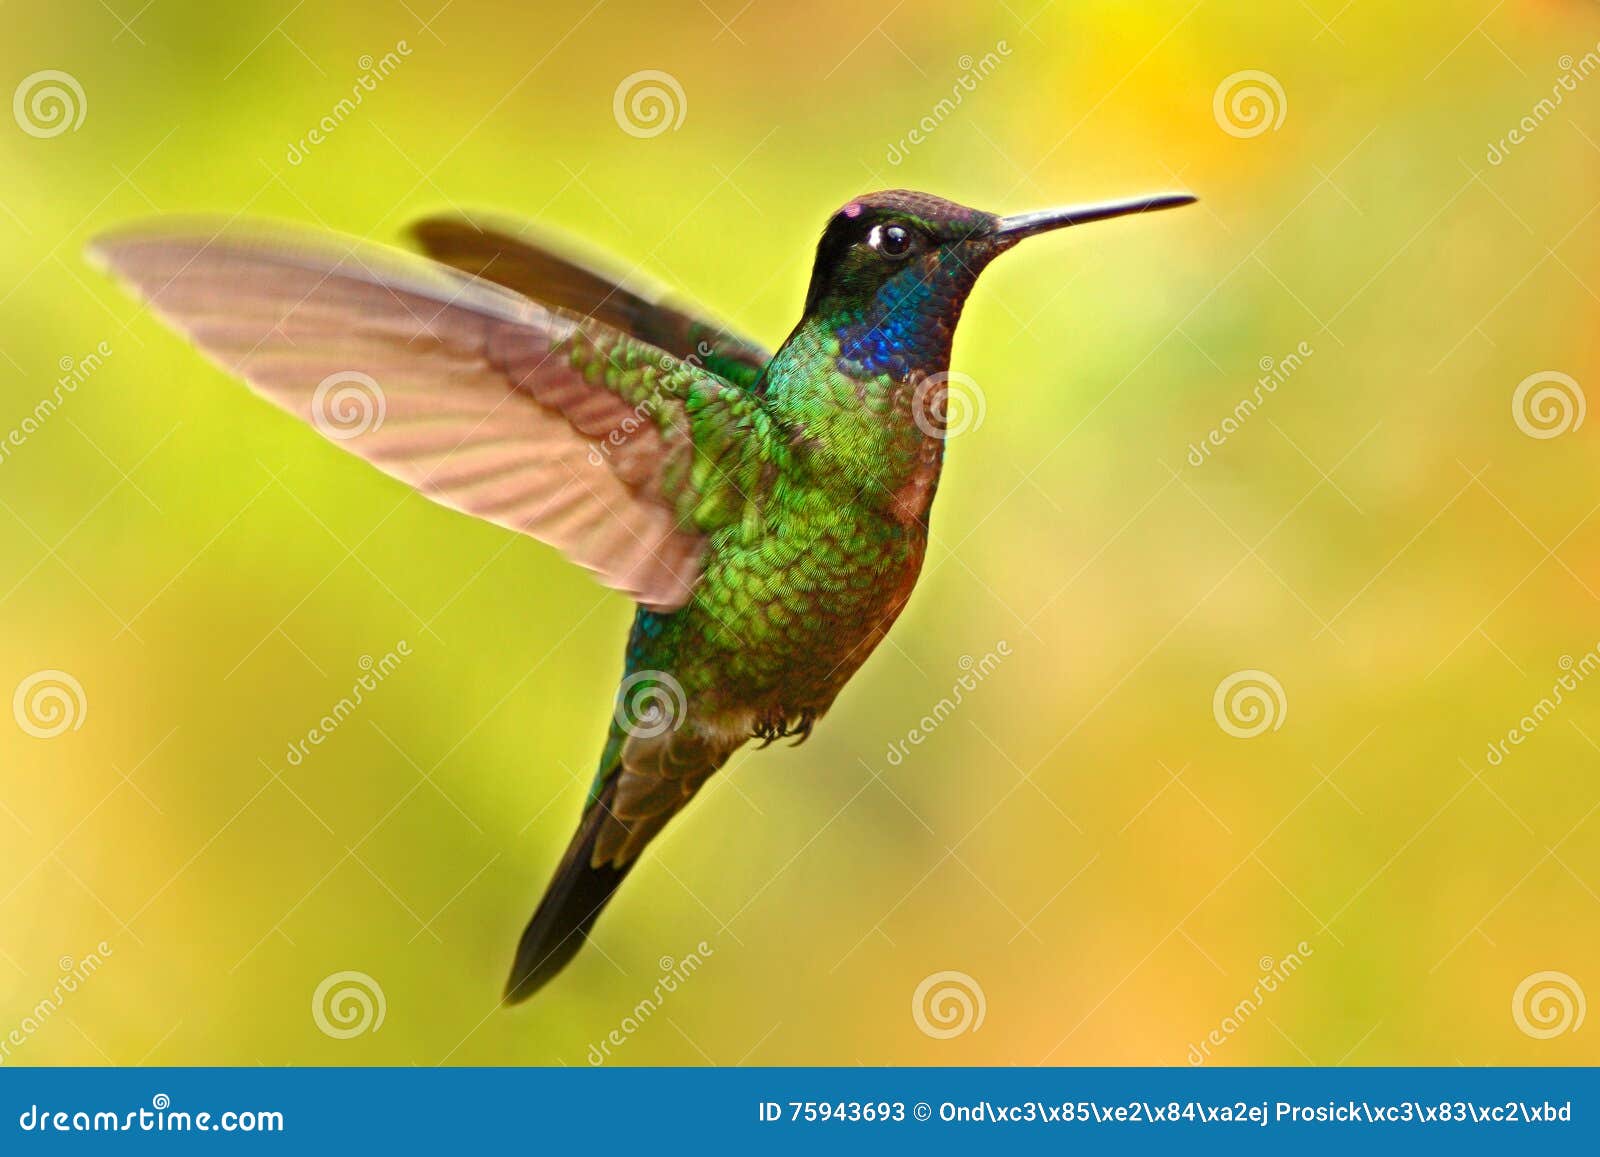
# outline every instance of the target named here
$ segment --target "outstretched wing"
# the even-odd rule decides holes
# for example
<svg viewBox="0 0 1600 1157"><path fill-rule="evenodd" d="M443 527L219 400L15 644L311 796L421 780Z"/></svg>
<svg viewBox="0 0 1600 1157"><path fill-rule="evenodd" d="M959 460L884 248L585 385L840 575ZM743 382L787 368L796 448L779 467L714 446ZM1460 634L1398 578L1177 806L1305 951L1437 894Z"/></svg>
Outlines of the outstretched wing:
<svg viewBox="0 0 1600 1157"><path fill-rule="evenodd" d="M653 610L682 607L699 576L707 533L749 515L767 480L770 425L758 398L699 367L593 319L546 307L489 282L427 260L330 234L189 222L140 228L99 239L90 250L214 360L337 443L441 503L548 542Z"/></svg>
<svg viewBox="0 0 1600 1157"><path fill-rule="evenodd" d="M607 273L597 260L576 255L570 248L534 227L499 216L443 214L416 221L409 230L425 254L458 269L489 280L539 302L603 322L747 388L753 385L772 356L767 350L711 320L694 315L628 275Z"/></svg>

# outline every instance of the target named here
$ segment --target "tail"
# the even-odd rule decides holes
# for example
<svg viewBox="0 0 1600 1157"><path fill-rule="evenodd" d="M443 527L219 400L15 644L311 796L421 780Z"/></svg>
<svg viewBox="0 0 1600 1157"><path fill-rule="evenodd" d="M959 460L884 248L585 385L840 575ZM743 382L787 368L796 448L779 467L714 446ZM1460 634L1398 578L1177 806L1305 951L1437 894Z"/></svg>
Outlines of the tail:
<svg viewBox="0 0 1600 1157"><path fill-rule="evenodd" d="M582 947L594 923L643 850L743 740L728 746L687 727L635 737L615 726L600 761L599 794L589 806L519 944L503 1000L510 1005L527 999L555 977Z"/></svg>
<svg viewBox="0 0 1600 1157"><path fill-rule="evenodd" d="M632 860L620 867L609 861L597 867L592 864L597 838L608 816L616 790L614 781L586 812L520 942L504 996L507 1005L525 1001L558 974L582 947L595 921L633 865Z"/></svg>

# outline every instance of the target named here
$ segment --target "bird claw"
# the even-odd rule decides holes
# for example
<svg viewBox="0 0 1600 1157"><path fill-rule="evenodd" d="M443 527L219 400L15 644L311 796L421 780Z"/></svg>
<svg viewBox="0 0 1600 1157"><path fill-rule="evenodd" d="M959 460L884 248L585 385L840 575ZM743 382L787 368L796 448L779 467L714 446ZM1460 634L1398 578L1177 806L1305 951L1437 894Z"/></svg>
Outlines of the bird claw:
<svg viewBox="0 0 1600 1157"><path fill-rule="evenodd" d="M797 720L792 720L788 713L780 708L772 711L757 721L753 730L753 737L762 740L757 750L765 749L778 739L796 736L795 741L789 746L799 746L809 738L816 721L816 713L810 709L801 709Z"/></svg>

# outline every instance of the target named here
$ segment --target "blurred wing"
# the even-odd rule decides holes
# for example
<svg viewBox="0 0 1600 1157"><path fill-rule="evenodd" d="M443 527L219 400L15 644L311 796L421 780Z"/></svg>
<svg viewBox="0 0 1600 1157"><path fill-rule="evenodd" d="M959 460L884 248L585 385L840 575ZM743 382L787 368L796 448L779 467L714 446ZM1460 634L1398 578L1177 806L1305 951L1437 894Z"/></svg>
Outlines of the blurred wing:
<svg viewBox="0 0 1600 1157"><path fill-rule="evenodd" d="M544 307L495 285L423 259L327 234L189 223L142 229L101 238L91 252L211 357L329 438L436 501L547 542L654 610L683 606L699 576L707 531L747 515L745 506L763 480L766 415L753 395L611 327Z"/></svg>
<svg viewBox="0 0 1600 1157"><path fill-rule="evenodd" d="M413 237L428 257L494 282L544 304L594 318L747 388L753 385L772 356L768 351L713 321L695 315L665 300L660 292L627 282L633 278L603 271L598 260L577 256L566 246L530 226L497 216L447 214L422 219L409 227Z"/></svg>

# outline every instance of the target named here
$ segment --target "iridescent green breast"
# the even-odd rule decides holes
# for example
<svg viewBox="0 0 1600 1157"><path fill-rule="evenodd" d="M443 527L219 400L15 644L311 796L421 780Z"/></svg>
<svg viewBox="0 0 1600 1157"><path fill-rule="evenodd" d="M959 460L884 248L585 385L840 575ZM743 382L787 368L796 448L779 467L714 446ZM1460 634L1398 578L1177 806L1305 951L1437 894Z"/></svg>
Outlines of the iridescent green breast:
<svg viewBox="0 0 1600 1157"><path fill-rule="evenodd" d="M773 458L761 492L743 495L750 514L712 531L701 577L689 604L674 614L639 613L629 650L629 670L668 669L684 688L692 716L735 730L747 720L820 716L889 630L909 599L925 557L928 515L944 454L939 432L917 420L918 385L947 364L950 329L967 274L941 268L929 282L899 287L880 303L886 311L831 313L804 321L767 368L757 388L784 450ZM928 307L948 295L957 303L950 309Z"/></svg>
<svg viewBox="0 0 1600 1157"><path fill-rule="evenodd" d="M782 515L772 519L759 543L743 543L734 529L714 537L703 577L689 606L669 616L640 611L629 655L630 669L669 668L684 686L696 715L774 710L823 712L876 645L905 605L922 564L927 539L920 524L905 524L862 506L840 505L834 495L814 491L792 496Z"/></svg>

